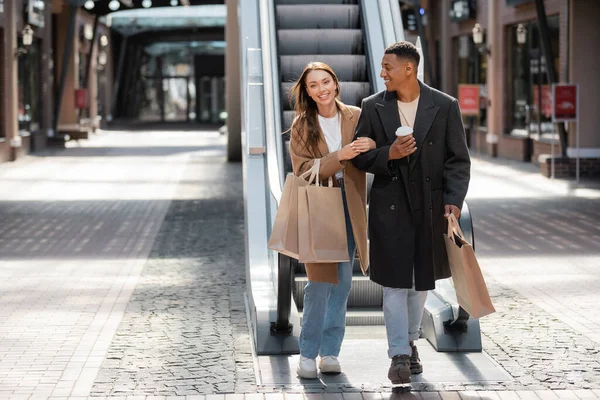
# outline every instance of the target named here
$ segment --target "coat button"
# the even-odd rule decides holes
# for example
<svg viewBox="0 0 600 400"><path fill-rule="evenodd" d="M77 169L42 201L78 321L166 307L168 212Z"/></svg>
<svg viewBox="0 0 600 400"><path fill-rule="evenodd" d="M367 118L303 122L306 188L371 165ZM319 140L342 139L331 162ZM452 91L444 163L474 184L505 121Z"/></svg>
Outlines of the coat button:
<svg viewBox="0 0 600 400"><path fill-rule="evenodd" d="M429 141L429 143L428 143L430 146L433 145L433 141Z"/></svg>
<svg viewBox="0 0 600 400"><path fill-rule="evenodd" d="M426 179L426 182L430 182L430 177L426 177L425 181Z"/></svg>
<svg viewBox="0 0 600 400"><path fill-rule="evenodd" d="M395 182L398 180L398 177L394 176L393 178L392 176L392 181Z"/></svg>
<svg viewBox="0 0 600 400"><path fill-rule="evenodd" d="M389 207L391 211L394 211L395 209L395 205L392 205Z"/></svg>

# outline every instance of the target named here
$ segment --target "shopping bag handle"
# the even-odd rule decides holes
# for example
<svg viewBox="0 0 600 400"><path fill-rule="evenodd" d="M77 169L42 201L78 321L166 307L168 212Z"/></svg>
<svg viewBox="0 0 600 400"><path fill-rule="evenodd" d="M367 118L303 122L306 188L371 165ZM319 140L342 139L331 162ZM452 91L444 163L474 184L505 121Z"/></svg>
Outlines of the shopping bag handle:
<svg viewBox="0 0 600 400"><path fill-rule="evenodd" d="M447 232L448 238L454 242L455 242L454 233L462 239L465 240L464 237L465 237L459 224L458 221L453 213L450 213L448 217L447 216L448 222L448 228Z"/></svg>
<svg viewBox="0 0 600 400"><path fill-rule="evenodd" d="M307 181L309 185L316 181L318 182L319 171L320 167L320 161L322 161L318 158L314 160L313 166L302 174L301 173L300 177ZM308 181L307 177L309 177Z"/></svg>
<svg viewBox="0 0 600 400"><path fill-rule="evenodd" d="M321 160L320 158L315 159L312 167L301 175L299 176L306 180L306 177L310 175L309 179L307 181L310 186L313 182L316 186L321 186L321 183L319 179L320 164ZM333 176L328 177L328 187L334 187Z"/></svg>

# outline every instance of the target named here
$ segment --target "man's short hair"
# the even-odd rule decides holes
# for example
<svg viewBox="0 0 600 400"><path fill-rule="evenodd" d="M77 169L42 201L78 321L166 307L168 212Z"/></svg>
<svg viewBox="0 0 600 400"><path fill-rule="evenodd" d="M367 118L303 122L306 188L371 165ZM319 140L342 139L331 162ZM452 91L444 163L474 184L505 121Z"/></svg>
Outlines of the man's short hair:
<svg viewBox="0 0 600 400"><path fill-rule="evenodd" d="M407 41L401 41L391 45L385 49L385 54L395 54L399 58L404 58L414 63L417 68L420 61L420 55L416 46L411 43Z"/></svg>

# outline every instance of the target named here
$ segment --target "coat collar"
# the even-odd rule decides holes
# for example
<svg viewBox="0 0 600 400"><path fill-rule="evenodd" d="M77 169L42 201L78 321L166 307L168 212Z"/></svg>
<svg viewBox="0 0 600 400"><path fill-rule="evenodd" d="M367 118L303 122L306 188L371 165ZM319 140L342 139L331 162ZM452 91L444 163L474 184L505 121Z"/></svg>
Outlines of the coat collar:
<svg viewBox="0 0 600 400"><path fill-rule="evenodd" d="M354 135L353 124L352 122L355 117L351 109L344 104L339 101L337 101L338 108L341 118L342 147L352 142ZM322 157L329 153L329 151L323 132L319 126L319 130L321 134L321 137L319 141L318 148Z"/></svg>
<svg viewBox="0 0 600 400"><path fill-rule="evenodd" d="M440 107L436 105L433 99L433 91L429 86L418 80L420 87L420 96L413 129L416 142L417 150L415 154L410 157L410 169L414 168L415 163L419 156L424 143L433 122ZM388 140L389 145L396 139L395 132L397 128L402 125L398 114L397 95L395 91L390 92L384 91L382 93L380 101L376 103L376 109L379 116L384 127L386 136Z"/></svg>

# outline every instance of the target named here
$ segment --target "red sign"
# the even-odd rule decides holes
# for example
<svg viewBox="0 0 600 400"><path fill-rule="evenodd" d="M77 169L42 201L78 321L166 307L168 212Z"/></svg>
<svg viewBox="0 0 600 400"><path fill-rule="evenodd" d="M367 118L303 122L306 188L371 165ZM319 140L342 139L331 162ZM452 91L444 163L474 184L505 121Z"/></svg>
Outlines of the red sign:
<svg viewBox="0 0 600 400"><path fill-rule="evenodd" d="M554 84L552 88L553 92L553 97L552 118L553 122L572 121L577 120L578 105L577 102L578 98L577 94L579 86L571 84Z"/></svg>
<svg viewBox="0 0 600 400"><path fill-rule="evenodd" d="M80 88L75 90L75 107L78 108L83 109L87 109L88 107L88 92L87 88Z"/></svg>
<svg viewBox="0 0 600 400"><path fill-rule="evenodd" d="M478 116L480 112L480 105L479 101L480 93L480 85L468 84L458 84L458 99L460 108L463 115L468 116Z"/></svg>
<svg viewBox="0 0 600 400"><path fill-rule="evenodd" d="M551 89L549 85L541 85L542 98L542 102L541 106L542 110L542 114L547 118L551 118L552 114L552 96ZM533 98L533 104L537 109L539 105L539 96L540 86L535 84L532 88Z"/></svg>

